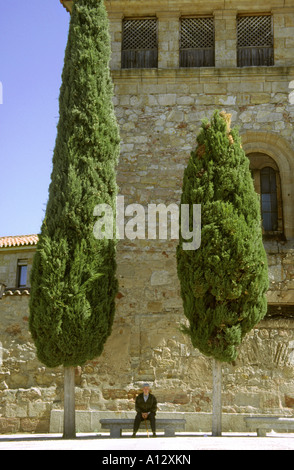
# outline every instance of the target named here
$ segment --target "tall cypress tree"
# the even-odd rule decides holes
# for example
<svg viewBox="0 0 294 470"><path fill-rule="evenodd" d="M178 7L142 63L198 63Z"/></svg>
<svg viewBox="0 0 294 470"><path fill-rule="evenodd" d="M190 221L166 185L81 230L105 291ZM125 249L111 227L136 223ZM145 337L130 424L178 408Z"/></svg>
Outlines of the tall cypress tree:
<svg viewBox="0 0 294 470"><path fill-rule="evenodd" d="M116 196L116 168L119 152L119 133L112 102L113 90L109 69L110 45L107 14L102 0L75 0L72 11L59 100L59 118L48 202L31 274L30 330L36 346L38 358L48 367L82 365L101 354L105 341L110 334L114 316L117 289L115 251L115 240L97 240L93 233L94 222L93 211L96 204L107 203L115 210Z"/></svg>
<svg viewBox="0 0 294 470"><path fill-rule="evenodd" d="M266 292L268 288L268 274L266 253L263 247L259 198L255 192L249 166L249 161L243 150L237 128L230 130L230 115L216 111L210 122L204 121L197 139L197 148L192 153L184 173L181 204L189 204L190 208L194 204L201 204L201 245L198 250L184 251L182 237L177 248L177 265L185 314L189 321L189 325L184 331L190 336L192 344L204 354L213 358L213 418L212 427L213 435L221 435L221 362L230 362L237 357L239 345L246 334L265 316L267 309Z"/></svg>
<svg viewBox="0 0 294 470"><path fill-rule="evenodd" d="M268 288L268 277L266 253L263 247L259 198L255 191L249 167L249 161L243 150L237 128L230 130L230 117L217 111L213 115L211 122L205 121L197 138L197 147L191 156L184 174L181 204L201 204L202 227L201 232L201 247L195 251L186 251L182 249L182 239L177 249L178 275L180 279L184 310L190 324L187 331L194 346L206 355L211 356L220 361L233 361L238 353L238 347L247 332L265 316L267 309L266 292Z"/></svg>

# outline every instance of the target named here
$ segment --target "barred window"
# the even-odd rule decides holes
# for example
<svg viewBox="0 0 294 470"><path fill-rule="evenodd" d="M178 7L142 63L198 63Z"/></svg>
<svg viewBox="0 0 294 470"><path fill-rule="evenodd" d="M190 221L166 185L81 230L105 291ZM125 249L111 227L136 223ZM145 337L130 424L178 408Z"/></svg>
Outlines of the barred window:
<svg viewBox="0 0 294 470"><path fill-rule="evenodd" d="M141 18L139 19L124 19L123 24L122 53L122 68L156 68L158 65L158 35L157 18Z"/></svg>
<svg viewBox="0 0 294 470"><path fill-rule="evenodd" d="M180 67L209 67L215 65L214 36L214 17L191 17L189 18L181 18L180 23Z"/></svg>
<svg viewBox="0 0 294 470"><path fill-rule="evenodd" d="M273 38L272 15L263 15L261 16L237 16L237 64L239 67L248 66L270 66L274 65Z"/></svg>

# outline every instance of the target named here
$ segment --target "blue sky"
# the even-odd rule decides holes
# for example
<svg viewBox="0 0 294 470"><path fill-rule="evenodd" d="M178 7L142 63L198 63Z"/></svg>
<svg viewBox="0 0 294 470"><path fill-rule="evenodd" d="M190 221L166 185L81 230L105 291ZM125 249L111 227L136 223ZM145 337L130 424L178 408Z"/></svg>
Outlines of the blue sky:
<svg viewBox="0 0 294 470"><path fill-rule="evenodd" d="M52 157L55 144L59 110L58 101L69 22L69 15L58 0L0 0L0 80L3 91L3 100L0 106L0 236L30 234L39 232L47 202L52 164Z"/></svg>

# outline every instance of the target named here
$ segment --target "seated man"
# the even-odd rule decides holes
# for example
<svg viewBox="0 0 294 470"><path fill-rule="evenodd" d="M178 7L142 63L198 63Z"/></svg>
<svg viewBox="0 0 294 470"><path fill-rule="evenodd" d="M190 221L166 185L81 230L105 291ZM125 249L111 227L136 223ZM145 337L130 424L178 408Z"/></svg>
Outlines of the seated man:
<svg viewBox="0 0 294 470"><path fill-rule="evenodd" d="M140 426L141 421L148 419L150 422L152 431L155 438L156 436L156 425L155 416L157 408L157 401L154 395L150 393L150 389L149 384L143 384L143 393L139 394L136 398L135 407L137 414L134 423L133 436L131 437L135 437L138 430Z"/></svg>

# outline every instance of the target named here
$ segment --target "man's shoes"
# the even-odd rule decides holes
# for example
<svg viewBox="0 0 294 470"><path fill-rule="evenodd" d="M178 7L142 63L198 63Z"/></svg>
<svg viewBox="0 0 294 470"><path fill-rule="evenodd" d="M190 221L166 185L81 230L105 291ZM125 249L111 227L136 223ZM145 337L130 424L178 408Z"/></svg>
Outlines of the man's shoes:
<svg viewBox="0 0 294 470"><path fill-rule="evenodd" d="M157 437L156 433L153 433L153 437Z"/></svg>
<svg viewBox="0 0 294 470"><path fill-rule="evenodd" d="M132 435L132 438L135 438L136 436L136 434L134 432Z"/></svg>

